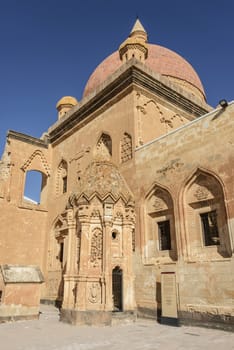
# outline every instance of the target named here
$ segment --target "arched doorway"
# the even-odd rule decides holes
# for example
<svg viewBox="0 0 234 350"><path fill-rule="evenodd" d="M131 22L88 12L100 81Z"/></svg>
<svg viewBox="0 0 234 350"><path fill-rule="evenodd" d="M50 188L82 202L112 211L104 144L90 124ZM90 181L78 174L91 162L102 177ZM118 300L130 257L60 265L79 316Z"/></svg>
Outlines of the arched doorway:
<svg viewBox="0 0 234 350"><path fill-rule="evenodd" d="M123 281L123 276L122 269L119 268L121 267L115 267L112 271L112 286L113 304L113 311L118 312L122 311L123 309L122 301Z"/></svg>

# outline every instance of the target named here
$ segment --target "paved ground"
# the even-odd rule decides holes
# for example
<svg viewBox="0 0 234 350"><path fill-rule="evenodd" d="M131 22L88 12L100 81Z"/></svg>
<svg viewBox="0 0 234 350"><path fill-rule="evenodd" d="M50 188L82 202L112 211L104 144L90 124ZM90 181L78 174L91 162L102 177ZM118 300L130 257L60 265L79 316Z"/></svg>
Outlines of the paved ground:
<svg viewBox="0 0 234 350"><path fill-rule="evenodd" d="M154 350L158 349L165 350L173 350L177 349L184 350L200 350L204 349L209 350L229 350L234 349L234 333L195 327L172 327L158 324L152 321L138 320L136 324L118 325L111 327L88 327L84 326L80 327L73 326L59 322L57 310L52 307L42 306L42 313L38 321L21 321L10 323L0 324L0 350L89 350L93 349L100 350L124 350L122 349L131 350Z"/></svg>

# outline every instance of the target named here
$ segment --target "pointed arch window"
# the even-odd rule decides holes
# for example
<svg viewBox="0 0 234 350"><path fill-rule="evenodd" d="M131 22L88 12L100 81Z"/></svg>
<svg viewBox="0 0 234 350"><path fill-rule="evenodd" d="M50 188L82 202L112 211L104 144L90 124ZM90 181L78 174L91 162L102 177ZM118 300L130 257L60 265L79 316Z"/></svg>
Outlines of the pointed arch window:
<svg viewBox="0 0 234 350"><path fill-rule="evenodd" d="M227 222L227 217L222 186L216 177L208 173L198 170L190 181L185 192L185 199L186 227L187 240L190 248L190 255L197 254L213 257L217 255L217 253L225 257L231 255L230 241ZM207 250L207 247L213 247L213 250Z"/></svg>
<svg viewBox="0 0 234 350"><path fill-rule="evenodd" d="M145 239L147 248L146 256L149 260L162 257L164 258L168 258L172 260L177 260L177 251L175 230L174 207L172 198L168 191L158 186L155 186L150 193L146 201L146 207L147 223Z"/></svg>
<svg viewBox="0 0 234 350"><path fill-rule="evenodd" d="M59 165L57 171L56 191L56 194L59 195L67 192L68 178L67 176L68 172L68 166L66 161L64 160L62 160Z"/></svg>
<svg viewBox="0 0 234 350"><path fill-rule="evenodd" d="M107 151L108 151L109 155L112 156L112 140L110 136L108 134L104 133L103 133L99 139L97 145L97 149L100 150L103 148Z"/></svg>

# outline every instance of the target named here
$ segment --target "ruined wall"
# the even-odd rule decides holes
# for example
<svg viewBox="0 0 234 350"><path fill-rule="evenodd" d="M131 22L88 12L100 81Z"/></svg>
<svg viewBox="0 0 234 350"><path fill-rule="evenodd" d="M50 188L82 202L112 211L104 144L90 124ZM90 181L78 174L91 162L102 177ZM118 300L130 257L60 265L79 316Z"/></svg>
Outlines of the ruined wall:
<svg viewBox="0 0 234 350"><path fill-rule="evenodd" d="M39 265L43 272L43 263L45 251L46 224L48 207L46 201L47 194L46 191L50 176L50 158L47 145L43 141L25 135L10 131L8 134L5 150L0 165L0 204L1 216L0 239L0 258L1 264L10 264ZM36 204L24 198L24 190L26 175L29 170L36 170L43 174L43 191L40 204Z"/></svg>

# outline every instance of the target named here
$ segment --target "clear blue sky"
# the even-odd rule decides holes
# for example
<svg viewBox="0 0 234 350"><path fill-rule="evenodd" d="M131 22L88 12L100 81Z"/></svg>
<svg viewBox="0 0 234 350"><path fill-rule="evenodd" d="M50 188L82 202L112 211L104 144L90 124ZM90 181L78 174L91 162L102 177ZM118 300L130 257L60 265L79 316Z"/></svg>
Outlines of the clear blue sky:
<svg viewBox="0 0 234 350"><path fill-rule="evenodd" d="M173 0L169 1L145 0L84 0L0 0L0 6L0 111L1 115L0 140L0 153L2 153L7 130L11 129L38 137L52 124L56 121L57 115L55 107L57 101L64 95L71 95L80 100L87 79L97 65L108 55L115 51L128 35L138 15L149 36L149 41L169 48L179 53L192 64L202 81L206 91L208 103L215 107L221 98L225 98L230 101L234 99L234 0Z"/></svg>

